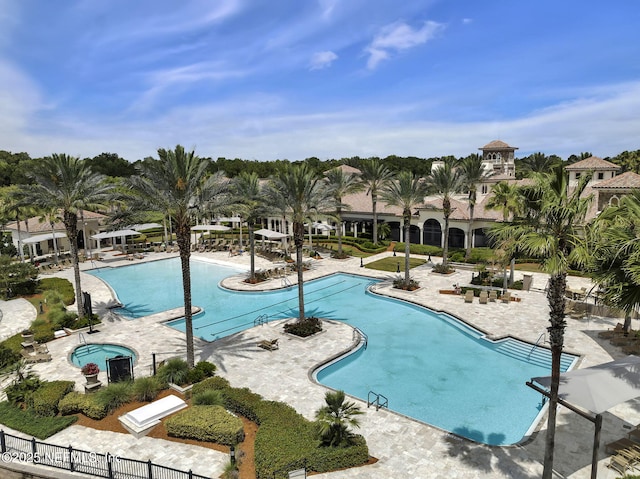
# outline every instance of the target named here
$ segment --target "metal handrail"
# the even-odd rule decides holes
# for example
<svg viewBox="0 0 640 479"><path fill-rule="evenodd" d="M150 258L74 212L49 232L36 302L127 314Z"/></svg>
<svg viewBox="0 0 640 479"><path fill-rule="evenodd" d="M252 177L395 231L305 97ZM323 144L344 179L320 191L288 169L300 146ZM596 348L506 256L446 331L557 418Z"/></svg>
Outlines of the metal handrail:
<svg viewBox="0 0 640 479"><path fill-rule="evenodd" d="M265 313L256 317L254 320L254 326L258 325L262 325L268 322L268 320L269 316Z"/></svg>
<svg viewBox="0 0 640 479"><path fill-rule="evenodd" d="M377 405L376 406L376 412L382 407L388 408L388 398L381 394L376 393L373 391L369 391L367 399L367 407L373 404ZM371 396L374 396L374 401L371 400Z"/></svg>
<svg viewBox="0 0 640 479"><path fill-rule="evenodd" d="M356 340L356 333L364 342L364 348L366 349L368 345L368 336L362 330L357 327L354 327L352 335L352 340Z"/></svg>
<svg viewBox="0 0 640 479"><path fill-rule="evenodd" d="M546 333L544 332L542 333L541 333L537 340L529 352L528 356L526 357L529 359L531 355L536 348L540 342L541 338L543 341L543 343L546 342Z"/></svg>

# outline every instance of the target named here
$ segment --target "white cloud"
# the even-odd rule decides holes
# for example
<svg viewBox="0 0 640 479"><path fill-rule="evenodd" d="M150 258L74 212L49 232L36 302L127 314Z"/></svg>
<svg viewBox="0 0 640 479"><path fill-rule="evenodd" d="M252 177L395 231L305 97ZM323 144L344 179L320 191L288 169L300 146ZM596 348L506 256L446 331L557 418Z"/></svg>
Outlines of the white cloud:
<svg viewBox="0 0 640 479"><path fill-rule="evenodd" d="M314 70L323 69L329 67L338 57L334 52L330 51L316 52L312 57L310 70Z"/></svg>
<svg viewBox="0 0 640 479"><path fill-rule="evenodd" d="M462 21L462 23L466 25L472 23L473 21L473 19L471 18L463 18Z"/></svg>
<svg viewBox="0 0 640 479"><path fill-rule="evenodd" d="M381 60L389 59L391 50L397 52L415 47L425 43L433 38L444 28L444 24L427 20L420 29L415 29L403 22L397 22L383 27L366 49L369 54L367 65L368 69L374 69Z"/></svg>

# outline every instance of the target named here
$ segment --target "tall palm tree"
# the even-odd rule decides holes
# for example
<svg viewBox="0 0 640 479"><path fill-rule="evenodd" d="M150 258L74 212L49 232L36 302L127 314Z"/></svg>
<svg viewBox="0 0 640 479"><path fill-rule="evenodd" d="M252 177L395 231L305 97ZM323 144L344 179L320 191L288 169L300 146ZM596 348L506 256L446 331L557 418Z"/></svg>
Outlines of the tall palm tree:
<svg viewBox="0 0 640 479"><path fill-rule="evenodd" d="M57 240L55 236L55 223L60 220L59 216L59 210L56 208L41 208L39 222L42 223L48 223L52 234L52 241L54 249L54 261L56 265L59 263L59 256L58 245Z"/></svg>
<svg viewBox="0 0 640 479"><path fill-rule="evenodd" d="M298 281L298 321L301 322L305 320L302 254L305 230L304 224L314 212L320 212L325 210L329 203L330 198L326 189L326 183L317 176L306 163L292 165L287 163L271 178L268 196L273 197L269 202L285 209L291 220L293 228L293 238L296 251L296 262Z"/></svg>
<svg viewBox="0 0 640 479"><path fill-rule="evenodd" d="M500 181L491 189L491 195L487 201L486 206L487 209L492 209L499 210L503 216L503 221L508 221L511 216L521 210L523 206L523 199L520 193L518 186L514 183L504 181Z"/></svg>
<svg viewBox="0 0 640 479"><path fill-rule="evenodd" d="M477 187L480 182L490 174L483 166L483 159L481 155L477 154L471 154L462 160L459 165L463 181L464 188L468 191L469 217L469 221L467 235L467 244L465 258L469 259L471 255L472 240L473 234L473 226L475 207L477 200Z"/></svg>
<svg viewBox="0 0 640 479"><path fill-rule="evenodd" d="M556 155L548 156L541 152L536 152L526 157L521 160L522 170L525 176L530 176L534 173L543 173L551 171L554 168L558 166L560 159Z"/></svg>
<svg viewBox="0 0 640 479"><path fill-rule="evenodd" d="M451 204L451 200L453 195L460 193L464 185L464 179L460 169L455 167L455 160L452 158L445 158L441 167L434 168L427 180L429 192L440 196L442 199L444 222L445 222L443 252L443 266L447 266L448 260L449 228L449 220L453 210Z"/></svg>
<svg viewBox="0 0 640 479"><path fill-rule="evenodd" d="M529 204L538 209L534 214L517 217L510 223L498 223L490 233L499 243L517 241L519 250L532 257L540 258L543 271L550 275L547 296L550 309L549 318L550 324L548 328L552 358L552 368L549 400L548 421L544 462L543 479L552 478L556 419L560 378L560 366L565 326L565 296L567 271L571 263L585 260L577 256L581 242L579 227L583 222L592 197L580 198L590 177L584 174L575 188L569 191L568 176L560 165L551 174L537 174L535 188L541 201ZM533 223L530 218L536 219Z"/></svg>
<svg viewBox="0 0 640 479"><path fill-rule="evenodd" d="M233 179L231 185L234 207L240 211L243 218L247 220L250 248L250 281L255 282L255 246L254 227L257 220L266 214L266 208L263 191L261 187L258 175L254 172L243 172Z"/></svg>
<svg viewBox="0 0 640 479"><path fill-rule="evenodd" d="M128 199L136 206L132 209L154 210L163 213L171 219L180 253L183 287L186 338L187 360L189 367L193 367L195 363L192 315L191 279L190 270L191 236L191 210L195 205L195 198L206 200L224 192L226 186L221 180L220 176L206 176L210 160L198 157L194 151L187 152L180 144L173 150L158 149L159 160L147 161L139 165L138 175L132 176L129 180L130 191L133 195Z"/></svg>
<svg viewBox="0 0 640 479"><path fill-rule="evenodd" d="M342 203L343 197L361 190L362 186L357 176L350 173L346 173L339 167L330 170L325 173L329 194L333 197L335 210L334 213L338 225L337 229L338 249L337 253L339 258L343 258L342 243L342 232L343 228L342 211L349 206Z"/></svg>
<svg viewBox="0 0 640 479"><path fill-rule="evenodd" d="M108 195L113 188L113 184L106 182L104 176L93 172L87 163L76 157L69 156L65 154L55 154L45 158L38 164L39 168L30 175L35 184L25 185L18 194L22 201L44 209L56 209L60 211L70 245L70 249L74 273L76 300L79 319L84 317L77 242L78 236L78 214L82 209L94 210L102 207Z"/></svg>
<svg viewBox="0 0 640 479"><path fill-rule="evenodd" d="M408 171L402 171L396 177L396 179L387 184L382 192L381 197L388 205L402 207L405 249L405 271L404 284L407 288L410 283L410 269L409 265L410 253L410 229L412 214L414 209L423 203L428 190L425 182L420 178Z"/></svg>
<svg viewBox="0 0 640 479"><path fill-rule="evenodd" d="M318 422L318 434L323 446L339 447L349 445L353 436L350 427L359 428L359 420L355 417L363 413L354 402L349 401L345 401L345 392L340 390L333 392L328 390L325 394L325 399L326 405L316 412L316 418Z"/></svg>
<svg viewBox="0 0 640 479"><path fill-rule="evenodd" d="M373 227L373 243L377 246L378 240L377 205L378 195L394 177L393 173L385 166L381 162L379 158L372 158L360 161L358 166L361 171L360 180L366 189L366 193L371 195L372 205Z"/></svg>
<svg viewBox="0 0 640 479"><path fill-rule="evenodd" d="M603 302L620 309L625 312L625 320L624 327L625 331L629 331L631 324L631 316L640 305L640 192L636 190L630 195L623 197L619 205L606 208L597 218L593 225L592 235L584 235L592 239L594 263L593 268L594 273L593 277L595 282L601 287Z"/></svg>

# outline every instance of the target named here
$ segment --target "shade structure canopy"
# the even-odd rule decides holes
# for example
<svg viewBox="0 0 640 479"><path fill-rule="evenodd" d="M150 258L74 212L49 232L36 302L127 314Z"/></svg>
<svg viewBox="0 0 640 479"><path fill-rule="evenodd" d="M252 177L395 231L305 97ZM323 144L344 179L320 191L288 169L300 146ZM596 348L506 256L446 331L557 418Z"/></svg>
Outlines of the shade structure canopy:
<svg viewBox="0 0 640 479"><path fill-rule="evenodd" d="M218 222L224 222L237 223L241 223L242 221L243 220L239 217L223 217L215 219Z"/></svg>
<svg viewBox="0 0 640 479"><path fill-rule="evenodd" d="M111 238L121 237L132 236L140 235L141 233L137 231L130 229L125 229L121 230L99 233L90 237L97 240Z"/></svg>
<svg viewBox="0 0 640 479"><path fill-rule="evenodd" d="M277 239L281 239L286 237L289 235L282 233L267 229L261 229L254 231L255 232L253 233L264 237L271 240Z"/></svg>
<svg viewBox="0 0 640 479"><path fill-rule="evenodd" d="M640 357L631 355L621 359L582 369L571 371L560 375L559 397L569 403L583 408L597 414L604 412L618 404L640 396ZM551 376L531 378L533 381L549 389L551 382Z"/></svg>
<svg viewBox="0 0 640 479"><path fill-rule="evenodd" d="M226 231L232 228L222 225L206 225L202 224L204 225L196 225L192 227L191 228L192 231Z"/></svg>
<svg viewBox="0 0 640 479"><path fill-rule="evenodd" d="M129 226L127 229L129 229L137 231L142 231L150 229L158 228L162 227L162 225L158 223L146 223L142 224L137 224Z"/></svg>
<svg viewBox="0 0 640 479"><path fill-rule="evenodd" d="M319 230L324 231L329 231L335 229L334 227L325 223L318 222L314 222L313 224L312 222L312 227Z"/></svg>
<svg viewBox="0 0 640 479"><path fill-rule="evenodd" d="M35 236L22 240L22 243L29 244L38 243L42 241L46 241L54 239L66 238L68 236L64 233L60 232L55 232L51 233Z"/></svg>

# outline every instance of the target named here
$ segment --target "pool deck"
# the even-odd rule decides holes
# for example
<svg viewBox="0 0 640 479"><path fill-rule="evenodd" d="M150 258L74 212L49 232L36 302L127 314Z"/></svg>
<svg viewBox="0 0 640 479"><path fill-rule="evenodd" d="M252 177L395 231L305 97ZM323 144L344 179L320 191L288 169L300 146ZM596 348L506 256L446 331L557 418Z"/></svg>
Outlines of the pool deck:
<svg viewBox="0 0 640 479"><path fill-rule="evenodd" d="M542 473L546 419L538 426L541 431L522 444L511 447L494 447L478 444L385 410L366 409L366 403L356 400L364 411L359 432L365 436L371 454L380 460L369 466L316 475L318 479L357 478L538 478ZM325 331L307 341L283 335L281 322L272 322L211 343L196 340L196 353L199 358L210 360L218 366L218 373L237 387L247 387L269 399L285 401L311 420L322 403L326 389L310 380L309 373L316 365L352 346L352 328L345 323L325 322ZM543 289L548 278L543 274L535 273L531 292L518 292L521 302L479 304L478 299L466 304L461 296L440 294L439 289L451 289L453 284L467 285L473 270L459 270L448 277L434 273L426 265L412 270L412 277L420 282L421 289L411 293L394 290L387 282L376 288L376 292L447 311L495 337L509 335L535 343L548 325L548 305ZM145 460L213 477L219 476L228 460L227 455L209 449L149 438L137 439L131 435L100 431L73 425L46 441L66 445L70 444L89 450ZM173 355L185 349L184 335L162 324L162 314L129 321L108 313L89 342L118 343L133 348L140 358L134 367L136 377L151 374L151 352ZM554 466L558 477L580 479L590 477L593 424L561 406L558 417ZM597 333L614 327L618 320L614 318L591 317L583 320L568 319L564 350L582 355L581 368L623 357L621 351L600 340ZM640 423L640 400L634 400L617 406L604 414L599 466L599 478L618 477L604 465L609 462L603 445L627 435L629 427ZM32 367L42 378L75 380L78 391L82 389L83 379L78 369L69 363L68 356L79 343L78 333L48 342L53 361ZM337 272L361 274L388 280L397 275L360 268L360 259L334 260L312 260L312 269L304 274L306 280ZM4 317L0 325L0 337L6 337L22 329L37 316L35 309L25 300L0 302ZM112 291L99 279L83 273L83 290L91 292L94 312L104 315L114 300ZM192 258L248 267L249 255L229 257L228 253L194 253ZM243 274L223 280L225 287L256 291L283 286L281 280L271 280L256 286L246 285ZM98 266L126 266L133 262L111 258L107 263L82 263L82 270ZM267 351L256 346L259 340L279 338L280 349ZM87 477L40 466L31 466L54 477ZM589 285L588 279L569 277L569 286L575 289ZM153 253L138 262L171 257L177 254ZM256 258L256 269L277 266L266 260ZM55 274L73 281L71 268ZM365 264L393 253L383 253L364 260ZM387 396L393 405L393 392L379 391ZM106 383L106 374L101 371L99 379ZM516 280L522 278L522 272L516 271ZM295 274L288 279L295 284ZM4 427L7 432L21 435Z"/></svg>

